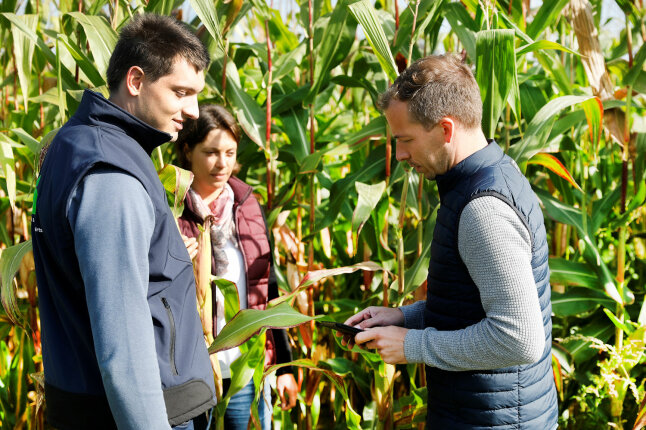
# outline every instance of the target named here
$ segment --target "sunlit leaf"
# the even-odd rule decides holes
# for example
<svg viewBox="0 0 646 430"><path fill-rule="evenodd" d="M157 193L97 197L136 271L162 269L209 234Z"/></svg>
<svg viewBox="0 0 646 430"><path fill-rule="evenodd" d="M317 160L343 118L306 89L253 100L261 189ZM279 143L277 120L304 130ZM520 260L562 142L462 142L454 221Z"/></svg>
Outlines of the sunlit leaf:
<svg viewBox="0 0 646 430"><path fill-rule="evenodd" d="M352 219L352 229L358 237L363 226L377 205L383 194L386 188L385 180L378 183L373 185L356 182L355 186L358 196L357 206L355 208Z"/></svg>
<svg viewBox="0 0 646 430"><path fill-rule="evenodd" d="M518 164L521 165L538 153L543 151L547 143L547 139L560 111L566 108L585 101L594 97L588 96L575 96L567 95L552 100L542 108L536 114L528 126L522 141L510 147L508 155L515 159Z"/></svg>
<svg viewBox="0 0 646 430"><path fill-rule="evenodd" d="M558 50L570 53L571 54L579 56L579 53L568 48L556 42L551 41L547 40L538 40L538 41L531 43L525 45L520 47L516 50L516 56L519 57L525 54L530 52L534 52L540 50L548 50L546 49Z"/></svg>
<svg viewBox="0 0 646 430"><path fill-rule="evenodd" d="M624 86L633 86L635 83L639 75L643 72L644 64L646 61L646 44L642 44L637 53L634 57L632 67L629 71L624 77L623 82Z"/></svg>
<svg viewBox="0 0 646 430"><path fill-rule="evenodd" d="M594 143L594 148L598 148L603 128L603 115L604 109L600 97L595 97L582 102L582 106L587 120L590 137L590 141Z"/></svg>
<svg viewBox="0 0 646 430"><path fill-rule="evenodd" d="M183 203L193 180L193 172L181 168L168 163L158 174L163 186L167 193L171 210L175 218L179 218L182 214L184 208Z"/></svg>
<svg viewBox="0 0 646 430"><path fill-rule="evenodd" d="M12 246L0 251L0 272L2 277L1 294L2 304L7 315L13 324L20 325L22 317L18 308L16 294L14 288L14 278L20 267L22 259L28 252L32 250L32 242L29 240L16 245Z"/></svg>
<svg viewBox="0 0 646 430"><path fill-rule="evenodd" d="M32 67L32 61L35 44L25 33L16 29L16 25L12 24L13 31L12 32L15 61L15 65L18 73L18 79L20 83L21 91L23 96L25 112L28 110L28 104ZM38 15L29 14L16 17L23 21L25 27L35 32L38 22Z"/></svg>
<svg viewBox="0 0 646 430"><path fill-rule="evenodd" d="M568 288L565 293L552 292L552 309L555 314L560 317L577 315L593 311L601 305L607 308L612 308L616 306L616 302L609 298L601 292L586 288Z"/></svg>
<svg viewBox="0 0 646 430"><path fill-rule="evenodd" d="M396 79L398 75L396 66L389 45L380 22L378 18L373 5L367 0L360 0L349 5L350 10L356 19L362 26L365 36L372 48L388 78L392 81Z"/></svg>
<svg viewBox="0 0 646 430"><path fill-rule="evenodd" d="M59 34L58 37L64 44L72 56L76 61L76 63L85 74L92 84L93 86L97 87L107 84L92 61L85 55L81 49L64 34Z"/></svg>
<svg viewBox="0 0 646 430"><path fill-rule="evenodd" d="M216 9L213 5L213 1L203 0L189 0L192 7L209 33L211 35L220 51L225 52L224 44L220 30Z"/></svg>
<svg viewBox="0 0 646 430"><path fill-rule="evenodd" d="M6 181L6 190L11 206L14 207L16 199L16 179L15 162L12 147L15 143L3 133L0 133L0 165Z"/></svg>
<svg viewBox="0 0 646 430"><path fill-rule="evenodd" d="M528 164L540 165L547 168L553 172L557 175L564 179L572 185L579 190L582 190L575 180L564 165L554 156L550 154L546 153L538 153L531 158L527 163Z"/></svg>
<svg viewBox="0 0 646 430"><path fill-rule="evenodd" d="M242 89L237 69L233 61L228 61L226 70L227 88L227 94L235 112L240 125L250 139L262 149L266 150L264 139L266 123L265 114L259 105Z"/></svg>
<svg viewBox="0 0 646 430"><path fill-rule="evenodd" d="M324 82L323 82L332 67L336 65L340 60L336 52L343 46L347 44L348 35L346 33L346 28L350 23L351 17L348 10L348 0L341 0L336 5L326 27L319 47L317 53L314 68L314 82L310 90L310 98L313 98L319 91Z"/></svg>
<svg viewBox="0 0 646 430"><path fill-rule="evenodd" d="M550 282L554 284L578 286L594 289L599 289L601 285L598 277L588 265L560 258L549 258L550 276Z"/></svg>
<svg viewBox="0 0 646 430"><path fill-rule="evenodd" d="M103 16L92 16L84 14L80 12L71 12L67 14L75 19L83 28L91 49L92 56L101 75L105 77L109 61L117 41L118 37L116 33Z"/></svg>
<svg viewBox="0 0 646 430"><path fill-rule="evenodd" d="M484 30L476 33L476 79L478 83L483 103L483 111L482 126L486 137L493 139L498 121L506 105L510 93L518 94L518 84L514 46L514 30ZM511 104L515 107L520 105L519 102Z"/></svg>
<svg viewBox="0 0 646 430"><path fill-rule="evenodd" d="M547 0L542 2L542 3L534 18L527 28L527 33L530 38L535 39L546 29L554 24L554 23L559 17L563 8L568 4L568 0Z"/></svg>
<svg viewBox="0 0 646 430"><path fill-rule="evenodd" d="M284 328L293 327L316 318L302 314L296 311L287 301L265 310L249 309L240 310L229 323L225 325L215 339L213 343L209 348L209 353L225 350L238 346L247 340L253 335L263 328Z"/></svg>
<svg viewBox="0 0 646 430"><path fill-rule="evenodd" d="M333 145L325 151L325 155L331 157L335 156L348 155L358 150L369 141L370 138L375 138L385 136L386 128L386 119L382 116L373 119L360 130L349 135L343 143Z"/></svg>

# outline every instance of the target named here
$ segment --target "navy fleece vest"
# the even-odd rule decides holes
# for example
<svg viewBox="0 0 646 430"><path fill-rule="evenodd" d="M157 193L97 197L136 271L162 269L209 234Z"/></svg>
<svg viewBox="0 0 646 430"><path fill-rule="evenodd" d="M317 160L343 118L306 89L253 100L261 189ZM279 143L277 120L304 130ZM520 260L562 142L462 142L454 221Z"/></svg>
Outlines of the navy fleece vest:
<svg viewBox="0 0 646 430"><path fill-rule="evenodd" d="M437 181L441 202L433 237L428 277L428 289L425 325L440 330L460 330L485 318L478 290L459 254L457 243L458 228L461 211L472 199L487 195L498 197L512 207L527 226L532 242L532 267L542 313L545 333L545 345L542 357L537 363L493 370L458 372L451 372L427 366L428 406L427 429L521 429L550 430L556 427L558 410L551 364L551 310L547 243L543 215L529 183L521 173L513 160L504 154L497 143L493 142L464 160L444 175L438 176Z"/></svg>
<svg viewBox="0 0 646 430"><path fill-rule="evenodd" d="M149 126L94 92L86 91L75 115L61 128L48 150L41 172L37 189L37 208L32 221L33 245L39 294L48 417L51 423L62 428L115 428L107 401L94 350L88 310L85 301L84 287L74 248L74 239L67 218L67 210L72 191L93 166L108 165L123 170L140 181L154 205L155 224L148 257L149 269L148 303L152 317L160 376L170 424L176 425L195 417L215 404L212 372L196 307L195 285L192 265L167 203L165 193L149 155L155 147L169 140L170 136Z"/></svg>

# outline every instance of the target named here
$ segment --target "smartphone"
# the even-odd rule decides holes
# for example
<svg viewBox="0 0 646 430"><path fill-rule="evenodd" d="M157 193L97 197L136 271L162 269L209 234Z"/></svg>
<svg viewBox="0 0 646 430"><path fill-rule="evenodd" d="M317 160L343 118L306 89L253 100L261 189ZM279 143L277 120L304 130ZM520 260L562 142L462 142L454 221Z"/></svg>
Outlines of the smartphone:
<svg viewBox="0 0 646 430"><path fill-rule="evenodd" d="M347 325L338 322L330 321L316 321L316 323L348 335L354 336L359 333L363 331L362 329Z"/></svg>

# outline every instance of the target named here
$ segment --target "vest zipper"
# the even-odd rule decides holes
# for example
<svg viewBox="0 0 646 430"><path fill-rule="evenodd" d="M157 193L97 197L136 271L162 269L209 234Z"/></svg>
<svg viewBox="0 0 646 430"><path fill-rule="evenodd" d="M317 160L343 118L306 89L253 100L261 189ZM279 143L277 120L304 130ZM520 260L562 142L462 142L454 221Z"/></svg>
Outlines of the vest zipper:
<svg viewBox="0 0 646 430"><path fill-rule="evenodd" d="M170 334L171 338L170 347L170 366L172 371L174 375L178 375L178 373L175 361L175 339L176 335L175 330L175 324L174 319L171 308L166 298L161 297L161 299L168 315L170 323L170 329L171 333Z"/></svg>

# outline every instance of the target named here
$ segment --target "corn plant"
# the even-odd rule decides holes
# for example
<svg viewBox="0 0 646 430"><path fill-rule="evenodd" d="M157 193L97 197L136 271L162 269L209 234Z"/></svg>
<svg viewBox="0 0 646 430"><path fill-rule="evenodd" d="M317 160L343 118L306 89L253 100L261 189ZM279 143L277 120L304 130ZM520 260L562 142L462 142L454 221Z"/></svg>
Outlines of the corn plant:
<svg viewBox="0 0 646 430"><path fill-rule="evenodd" d="M6 42L0 49L1 90L0 109L0 236L3 312L0 316L0 420L5 427L42 428L42 372L36 286L30 247L30 217L42 148L74 112L86 87L106 94L105 69L119 30L135 13L152 12L174 16L196 29L212 56L201 101L222 103L234 112L245 134L239 148L240 178L253 186L265 208L273 243L275 267L282 295L262 315L272 324L260 324L258 314L238 310L235 286L223 284L228 324L210 349L239 344L245 360L235 363L229 396L252 380L258 390L277 368L262 369L265 326L288 327L300 386L299 404L292 412L274 408L274 425L284 428L418 428L425 418L424 367L419 365L386 366L375 353L344 348L333 334L313 322L321 317L341 321L367 305L395 306L423 298L438 196L435 185L393 161L393 148L386 122L375 106L378 96L407 64L430 53L454 52L474 68L483 101L483 131L516 160L532 184L543 205L550 248L553 295L553 358L562 429L639 427L644 425L644 306L646 266L646 134L645 9L642 1L616 1L624 16L619 35L610 38L600 14L610 1L550 0L534 5L527 1L383 0L297 1L230 0L69 1L9 0L0 5L0 33ZM173 144L165 144L152 157L172 195L176 189ZM181 212L181 198L170 201L176 215ZM228 400L225 395L217 409L221 416Z"/></svg>

